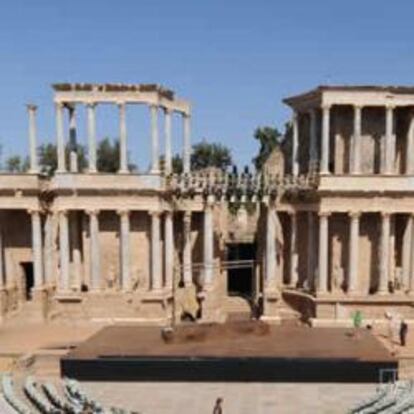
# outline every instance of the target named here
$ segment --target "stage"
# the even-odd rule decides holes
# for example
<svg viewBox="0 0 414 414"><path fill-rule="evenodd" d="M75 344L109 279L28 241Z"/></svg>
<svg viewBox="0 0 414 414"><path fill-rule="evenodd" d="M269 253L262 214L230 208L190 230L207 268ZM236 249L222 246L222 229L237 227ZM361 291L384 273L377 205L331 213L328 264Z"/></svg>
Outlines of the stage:
<svg viewBox="0 0 414 414"><path fill-rule="evenodd" d="M257 322L241 322L221 325L194 325L180 326L173 334L162 337L160 329L154 327L112 326L103 329L61 359L61 375L87 381L249 381L262 382L378 382L380 369L397 369L397 361L369 331L338 328L314 328L290 326L272 326Z"/></svg>

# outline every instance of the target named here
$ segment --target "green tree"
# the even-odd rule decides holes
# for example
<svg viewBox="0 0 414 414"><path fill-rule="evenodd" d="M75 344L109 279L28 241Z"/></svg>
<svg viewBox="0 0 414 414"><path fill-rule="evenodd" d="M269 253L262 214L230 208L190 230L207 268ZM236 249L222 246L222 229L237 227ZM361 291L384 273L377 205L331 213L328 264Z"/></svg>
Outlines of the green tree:
<svg viewBox="0 0 414 414"><path fill-rule="evenodd" d="M232 165L232 159L230 149L218 143L209 143L204 141L194 144L192 148L191 161L191 170L199 170L210 167L218 168L224 170ZM180 154L176 153L172 158L172 169L174 173L179 174L183 172L183 160ZM165 163L164 156L160 156L160 167L163 171Z"/></svg>
<svg viewBox="0 0 414 414"><path fill-rule="evenodd" d="M252 160L257 170L260 170L272 152L276 147L280 145L282 139L282 135L277 128L269 127L260 127L255 130L254 134L254 138L258 141L260 145L258 155Z"/></svg>
<svg viewBox="0 0 414 414"><path fill-rule="evenodd" d="M97 165L98 171L111 173L119 170L119 140L111 140L107 137L98 143L97 150ZM57 148L55 144L51 143L43 144L38 147L39 165L42 172L50 176L54 174L57 168ZM88 164L86 154L86 149L84 145L77 144L76 151L77 152L78 166L79 172L87 169ZM70 147L68 144L65 148L65 155L66 165L69 166L70 160ZM136 170L136 165L130 162L129 167L131 171Z"/></svg>
<svg viewBox="0 0 414 414"><path fill-rule="evenodd" d="M97 149L97 167L98 171L103 172L114 173L119 170L120 160L120 144L118 139L111 140L111 139L107 137L99 142ZM128 167L130 171L137 171L137 166L133 163L128 163Z"/></svg>
<svg viewBox="0 0 414 414"><path fill-rule="evenodd" d="M29 162L27 158L25 159L18 155L13 155L15 156L10 156L6 161L5 165L6 171L13 173L19 173L27 171L29 167Z"/></svg>
<svg viewBox="0 0 414 414"><path fill-rule="evenodd" d="M98 171L113 173L118 171L119 169L120 146L118 140L111 140L107 137L100 141L97 148L97 167Z"/></svg>
<svg viewBox="0 0 414 414"><path fill-rule="evenodd" d="M38 152L39 164L41 172L50 176L54 174L57 168L57 148L55 144L51 143L41 144L38 148ZM86 150L83 145L77 144L76 150L77 154L78 166L79 172L85 169L87 165L86 155L85 154ZM70 160L70 147L68 144L65 148L65 155L66 165L69 166Z"/></svg>
<svg viewBox="0 0 414 414"><path fill-rule="evenodd" d="M191 161L191 166L192 170L198 170L203 169L209 167L214 167L223 170L227 169L228 167L232 165L232 158L230 149L223 145L219 143L211 143L204 141L194 144L192 148Z"/></svg>

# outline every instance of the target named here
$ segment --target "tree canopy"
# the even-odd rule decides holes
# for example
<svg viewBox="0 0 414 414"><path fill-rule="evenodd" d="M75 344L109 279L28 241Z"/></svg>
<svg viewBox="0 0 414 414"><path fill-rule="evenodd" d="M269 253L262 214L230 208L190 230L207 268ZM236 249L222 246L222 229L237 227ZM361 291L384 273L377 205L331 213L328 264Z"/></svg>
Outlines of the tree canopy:
<svg viewBox="0 0 414 414"><path fill-rule="evenodd" d="M254 138L258 141L260 145L258 155L252 160L257 170L260 170L274 149L279 146L282 138L282 135L277 128L276 128L266 126L257 128L254 133Z"/></svg>
<svg viewBox="0 0 414 414"><path fill-rule="evenodd" d="M214 167L223 170L227 169L233 163L230 149L227 147L219 143L210 143L205 141L201 141L201 142L194 144L192 148L191 161L191 166L192 170L198 170L210 167Z"/></svg>
<svg viewBox="0 0 414 414"><path fill-rule="evenodd" d="M97 165L98 171L111 173L119 170L119 140L112 140L105 138L99 142L97 149ZM51 176L54 174L57 168L57 148L55 144L51 143L43 144L38 147L38 158L40 171L45 174ZM29 162L28 157L24 159L17 154L8 158L5 163L6 170L10 172L24 172L28 170L29 166ZM86 149L84 145L77 144L76 148L78 164L78 170L82 171L86 169L88 164L86 154ZM71 146L68 144L65 149L66 166L69 166L70 158L70 150ZM131 171L137 169L135 164L130 163L129 167Z"/></svg>

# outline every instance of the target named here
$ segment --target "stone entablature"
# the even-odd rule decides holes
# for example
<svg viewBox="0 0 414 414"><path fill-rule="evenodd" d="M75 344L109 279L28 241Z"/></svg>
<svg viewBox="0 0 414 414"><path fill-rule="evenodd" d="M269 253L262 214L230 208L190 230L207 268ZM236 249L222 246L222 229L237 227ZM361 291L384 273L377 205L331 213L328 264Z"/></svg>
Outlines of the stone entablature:
<svg viewBox="0 0 414 414"><path fill-rule="evenodd" d="M155 105L166 110L180 113L187 116L191 115L191 107L190 103L175 96L174 92L159 85L151 84L138 84L134 85L122 84L55 84L53 87L55 91L55 95L54 102L64 104L86 104L113 103L140 104Z"/></svg>

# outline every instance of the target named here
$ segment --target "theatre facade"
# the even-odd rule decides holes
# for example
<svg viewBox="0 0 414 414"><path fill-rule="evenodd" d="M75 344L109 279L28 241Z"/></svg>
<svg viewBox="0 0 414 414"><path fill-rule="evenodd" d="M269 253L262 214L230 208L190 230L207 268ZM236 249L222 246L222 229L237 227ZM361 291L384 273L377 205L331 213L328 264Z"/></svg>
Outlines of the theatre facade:
<svg viewBox="0 0 414 414"><path fill-rule="evenodd" d="M269 158L262 171L225 172L215 170L191 171L191 103L176 97L172 91L153 84L128 85L110 84L55 84L54 91L57 155L57 171L51 178L40 172L37 157L36 106L28 104L30 168L26 174L1 173L0 178L0 312L3 324L23 319L47 322L73 320L135 322L146 324L167 324L186 316L202 321L222 321L238 317L258 317L275 324L286 318L302 318L316 325L348 324L355 310L361 311L367 320L384 320L385 312L396 312L410 320L414 315L414 87L322 86L303 94L285 99L293 114L284 142ZM151 142L150 171L129 171L128 150L141 144L128 138L126 109L133 105L148 106ZM119 125L119 171L111 174L97 170L97 113L103 104L110 106ZM77 113L84 105L86 113L87 167L81 169L76 145L79 123ZM173 141L182 143L183 173L175 174L172 167ZM182 137L172 133L180 130Z"/></svg>

